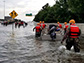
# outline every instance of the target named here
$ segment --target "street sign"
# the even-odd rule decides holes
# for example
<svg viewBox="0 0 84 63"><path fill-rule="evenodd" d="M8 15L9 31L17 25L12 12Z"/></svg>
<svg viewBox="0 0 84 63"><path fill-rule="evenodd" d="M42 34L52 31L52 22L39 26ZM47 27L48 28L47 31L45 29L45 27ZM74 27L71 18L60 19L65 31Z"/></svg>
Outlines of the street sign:
<svg viewBox="0 0 84 63"><path fill-rule="evenodd" d="M9 15L14 19L17 15L18 17L18 14L13 10Z"/></svg>
<svg viewBox="0 0 84 63"><path fill-rule="evenodd" d="M13 19L17 16L19 15L13 10L10 14L9 12L9 14ZM14 37L14 24L12 24L12 34Z"/></svg>
<svg viewBox="0 0 84 63"><path fill-rule="evenodd" d="M32 13L28 14L25 15L27 16L32 16Z"/></svg>

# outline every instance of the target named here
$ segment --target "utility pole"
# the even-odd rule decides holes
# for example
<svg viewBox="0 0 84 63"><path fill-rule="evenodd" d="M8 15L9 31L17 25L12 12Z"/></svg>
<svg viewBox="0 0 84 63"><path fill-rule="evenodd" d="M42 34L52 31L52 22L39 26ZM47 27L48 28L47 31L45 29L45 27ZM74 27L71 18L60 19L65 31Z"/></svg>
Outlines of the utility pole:
<svg viewBox="0 0 84 63"><path fill-rule="evenodd" d="M3 1L4 3L4 21L5 19L5 0Z"/></svg>

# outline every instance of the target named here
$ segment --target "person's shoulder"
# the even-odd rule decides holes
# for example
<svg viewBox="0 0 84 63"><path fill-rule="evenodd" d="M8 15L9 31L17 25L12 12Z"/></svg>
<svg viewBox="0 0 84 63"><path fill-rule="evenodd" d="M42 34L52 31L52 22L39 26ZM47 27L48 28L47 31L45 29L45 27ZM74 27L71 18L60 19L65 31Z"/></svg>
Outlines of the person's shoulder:
<svg viewBox="0 0 84 63"><path fill-rule="evenodd" d="M80 27L79 30L81 31Z"/></svg>
<svg viewBox="0 0 84 63"><path fill-rule="evenodd" d="M70 26L66 29L70 30Z"/></svg>

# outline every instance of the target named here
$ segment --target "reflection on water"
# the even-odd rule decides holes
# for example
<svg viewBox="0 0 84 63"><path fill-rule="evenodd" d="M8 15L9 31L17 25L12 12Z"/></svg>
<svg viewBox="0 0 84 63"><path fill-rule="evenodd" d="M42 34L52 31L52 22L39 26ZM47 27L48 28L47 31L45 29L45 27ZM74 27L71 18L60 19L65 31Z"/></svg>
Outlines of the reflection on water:
<svg viewBox="0 0 84 63"><path fill-rule="evenodd" d="M80 63L78 62L84 63L84 48L80 50L82 51L79 53L74 53L73 51L69 51L65 49L63 45L60 44L61 39L61 35L59 35L58 33L57 38L55 41L51 41L51 40L48 35L46 37L46 35L42 37L42 40L38 39L35 39L34 36L34 32L32 30L34 26L33 27L33 23L31 23L25 28L21 27L21 28L14 29L14 33L12 36L12 27L13 26L9 25L6 27L5 27L1 25L0 26L0 63ZM81 45L83 48L83 43ZM82 38L82 40L81 43L83 40Z"/></svg>

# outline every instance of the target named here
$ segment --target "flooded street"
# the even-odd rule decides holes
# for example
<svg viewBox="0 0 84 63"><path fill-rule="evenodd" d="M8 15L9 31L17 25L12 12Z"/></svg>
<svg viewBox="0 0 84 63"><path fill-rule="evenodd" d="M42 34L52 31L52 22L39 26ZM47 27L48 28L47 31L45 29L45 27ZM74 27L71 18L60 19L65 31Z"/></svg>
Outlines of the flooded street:
<svg viewBox="0 0 84 63"><path fill-rule="evenodd" d="M57 37L55 41L52 41L50 37L48 36L50 35L44 35L42 38L42 40L38 39L35 39L35 32L33 32L34 23L30 22L27 27L23 28L21 25L21 28L15 28L14 31L14 35L12 35L12 25L5 26L1 25L0 26L0 63L84 63L84 39L82 38L84 38L82 35L80 43L81 47L81 51L80 53L76 53L72 50L73 51L69 51L65 49L64 45L61 45L60 40L61 42L62 36L59 34L57 34Z"/></svg>

